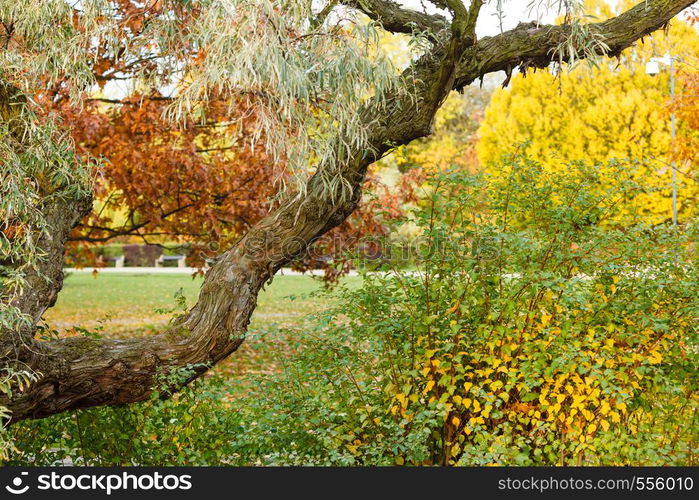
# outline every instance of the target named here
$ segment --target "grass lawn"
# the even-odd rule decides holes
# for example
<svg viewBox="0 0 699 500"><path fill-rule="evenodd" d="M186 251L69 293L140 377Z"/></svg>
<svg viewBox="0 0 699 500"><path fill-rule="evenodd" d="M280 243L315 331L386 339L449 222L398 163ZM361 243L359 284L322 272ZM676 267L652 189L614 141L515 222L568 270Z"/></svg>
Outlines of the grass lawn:
<svg viewBox="0 0 699 500"><path fill-rule="evenodd" d="M188 305L192 305L196 300L203 278L180 274L98 274L95 279L90 273L75 273L68 276L54 308L48 310L44 317L47 323L58 330L76 326L92 328L103 324L106 333L115 334L164 325L172 315L158 310L177 308L175 293L181 288ZM306 295L321 288L321 283L309 276L278 276L260 295L253 319L254 323L282 320L316 310L318 302Z"/></svg>
<svg viewBox="0 0 699 500"><path fill-rule="evenodd" d="M106 336L128 336L153 334L165 326L173 314L156 310L178 308L174 295L180 288L190 307L196 300L203 277L194 278L185 274L149 274L103 273L94 277L89 273L73 273L66 277L63 289L59 295L56 305L45 313L44 318L49 326L61 332L76 326L97 331ZM309 276L276 276L273 281L259 296L258 305L251 322L246 341L241 348L217 368L218 373L224 372L233 376L248 373L273 371L279 369L279 364L290 347L287 337L276 328L299 325L304 315L321 309L327 302L308 295L322 287L322 282ZM351 286L359 284L359 278L347 277L344 282Z"/></svg>

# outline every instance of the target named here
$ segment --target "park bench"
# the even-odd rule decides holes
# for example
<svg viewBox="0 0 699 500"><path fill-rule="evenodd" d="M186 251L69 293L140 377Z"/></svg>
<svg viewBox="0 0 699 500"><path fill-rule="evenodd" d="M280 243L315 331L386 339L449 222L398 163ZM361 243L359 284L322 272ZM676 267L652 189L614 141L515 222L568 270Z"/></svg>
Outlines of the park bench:
<svg viewBox="0 0 699 500"><path fill-rule="evenodd" d="M162 267L165 262L170 261L177 261L177 267L183 268L186 267L186 255L162 255L155 261L156 267Z"/></svg>
<svg viewBox="0 0 699 500"><path fill-rule="evenodd" d="M107 260L111 262L113 261L115 263L115 267L117 268L121 268L125 266L125 258L122 254L121 256L108 257Z"/></svg>

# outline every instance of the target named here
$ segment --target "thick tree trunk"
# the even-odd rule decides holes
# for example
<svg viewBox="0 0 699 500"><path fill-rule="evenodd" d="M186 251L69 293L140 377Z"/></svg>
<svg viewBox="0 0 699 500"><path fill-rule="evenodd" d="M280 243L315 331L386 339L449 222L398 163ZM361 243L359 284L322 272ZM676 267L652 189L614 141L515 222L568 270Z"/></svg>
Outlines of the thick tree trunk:
<svg viewBox="0 0 699 500"><path fill-rule="evenodd" d="M474 45L473 31L479 5L466 12L456 9L450 40L407 70L405 76L417 86L413 94L394 98L386 110L364 109L369 124L377 112L385 114L371 129L367 148L355 151L344 165L320 164L318 171L328 170L340 173L352 187L352 195L336 204L341 194L325 191L317 173L308 183L308 196L290 198L277 211L260 221L232 248L223 254L206 275L197 304L162 334L141 339L123 340L68 338L47 342L36 341L31 332L2 332L0 343L6 362L22 361L41 375L39 381L10 400L0 402L11 409L14 420L42 417L71 409L102 405L118 405L143 400L149 396L158 376L186 366L193 369L185 384L237 349L242 342L261 287L284 265L319 237L346 219L357 206L368 166L390 149L428 134L436 111L450 90L461 88L486 73L520 67L546 67L551 61L554 49L567 35L569 28L562 26L521 27L495 37L484 38ZM30 275L31 288L22 299L20 308L37 320L53 303L62 283L62 249L69 231L89 207L89 200L79 200L45 208L53 231L44 243L50 256L41 272L49 277L48 281ZM617 54L637 39L659 28L680 11L694 2L686 0L643 2L617 18L595 25L591 29L605 35L611 54ZM435 19L415 19L394 7L373 16L400 32L411 22L436 23ZM380 8L391 2L381 1L361 3L363 9Z"/></svg>

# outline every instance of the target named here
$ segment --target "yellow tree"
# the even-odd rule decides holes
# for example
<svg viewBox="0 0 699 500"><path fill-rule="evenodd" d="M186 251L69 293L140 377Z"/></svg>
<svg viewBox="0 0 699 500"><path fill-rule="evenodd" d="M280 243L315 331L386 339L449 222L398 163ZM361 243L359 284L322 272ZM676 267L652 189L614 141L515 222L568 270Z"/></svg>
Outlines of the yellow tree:
<svg viewBox="0 0 699 500"><path fill-rule="evenodd" d="M636 197L636 205L647 221L654 224L671 218L671 171L670 166L672 146L669 115L669 71L655 76L646 75L644 64L653 55L662 55L668 51L681 61L693 62L699 52L699 35L694 27L678 21L665 32L657 33L638 46L624 51L616 62L592 68L581 66L570 72L563 72L555 77L549 70L513 77L510 88L500 89L494 93L478 132L477 156L486 170L501 159L504 154L520 152L540 162L547 169L558 169L565 163L578 160L600 164L601 189L608 188L621 180L603 166L611 159L628 160L628 176L647 188ZM692 165L686 162L679 166L678 185L678 205L681 222L691 215L699 187L691 172ZM605 4L595 9L598 17L609 17L610 9ZM680 121L679 128L686 127L686 122Z"/></svg>

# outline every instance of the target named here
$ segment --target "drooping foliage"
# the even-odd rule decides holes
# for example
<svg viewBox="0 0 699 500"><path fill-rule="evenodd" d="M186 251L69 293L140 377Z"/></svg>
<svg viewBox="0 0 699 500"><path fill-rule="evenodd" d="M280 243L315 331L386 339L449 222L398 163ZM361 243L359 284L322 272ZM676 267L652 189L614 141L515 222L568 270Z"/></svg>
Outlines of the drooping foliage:
<svg viewBox="0 0 699 500"><path fill-rule="evenodd" d="M200 265L236 240L274 206L273 199L279 188L309 169L309 157L287 146L301 142L283 134L306 134L300 122L275 129L276 143L268 155L262 135L281 119L267 108L269 95L258 88L252 93L245 84L235 98L236 90L225 91L214 81L205 99L182 96L199 76L200 69L212 63L201 61L207 56L198 40L168 42L162 33L151 43L144 41L170 14L180 20L178 34L195 36L191 27L204 37L200 22L216 22L202 6L163 2L147 3L120 0L111 4L115 21L111 34L92 41L83 57L90 62L84 70L91 83L90 98L77 102L70 99L78 85L71 79L47 80L49 87L35 96L43 111L60 115L62 127L69 131L80 155L85 159L100 158L104 160L95 184L96 208L71 235L70 260L72 264L95 264L95 256L84 243L102 243L118 236L134 236L147 242L188 244L191 264ZM313 255L305 255L296 265L338 269L327 265L349 243L365 233L382 233L381 220L373 220L372 211L363 210L331 235L332 244L317 244ZM304 118L318 120L331 100L315 91L313 97L306 96L309 115ZM283 63L272 60L254 71L290 71L290 64L304 64L301 60ZM194 115L175 123L168 115L178 111L177 104L196 107ZM320 76L321 84L332 94L349 94L331 87L338 77L330 72ZM350 40L343 27L329 43L339 50ZM265 81L269 89L274 85L266 76L247 72L245 77ZM341 58L344 65L365 52L354 54L350 51ZM341 100L336 98L332 113L342 117ZM301 172L290 173L287 158L291 158ZM315 127L315 144L328 134ZM384 196L384 204L395 204L380 187L376 193ZM286 79L274 88L282 89L291 82ZM181 71L171 71L172 63L182 66ZM220 70L235 74L240 72L231 68ZM362 78L355 67L352 78ZM277 110L290 119L290 113ZM283 90L293 93L305 90Z"/></svg>

